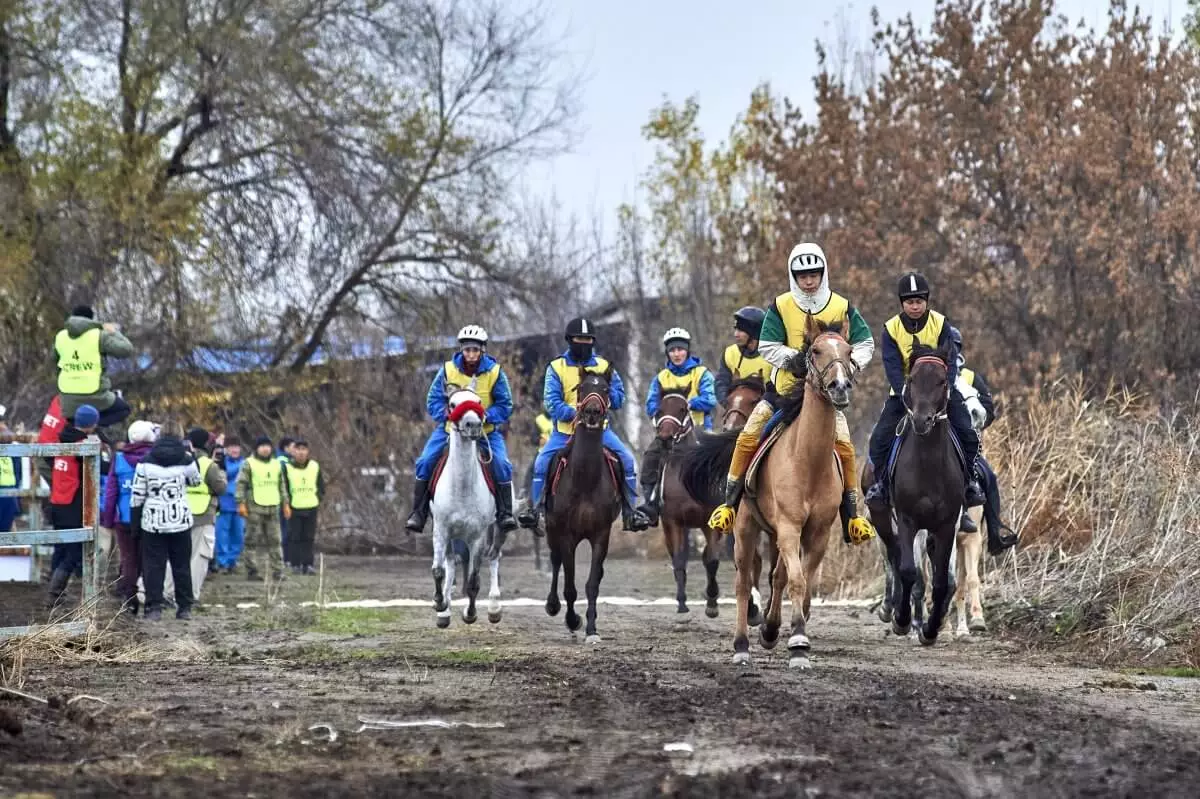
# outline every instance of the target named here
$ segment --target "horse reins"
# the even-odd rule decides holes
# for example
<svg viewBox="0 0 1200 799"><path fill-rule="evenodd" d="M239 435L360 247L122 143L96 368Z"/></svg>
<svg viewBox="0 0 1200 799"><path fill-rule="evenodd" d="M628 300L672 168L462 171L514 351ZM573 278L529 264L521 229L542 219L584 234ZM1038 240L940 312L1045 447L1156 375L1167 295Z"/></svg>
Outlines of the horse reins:
<svg viewBox="0 0 1200 799"><path fill-rule="evenodd" d="M608 399L595 391L591 391L582 397L577 404L576 410L577 419L590 404L595 404L599 406L602 415L607 415L609 406Z"/></svg>
<svg viewBox="0 0 1200 799"><path fill-rule="evenodd" d="M901 394L901 398L908 420L915 420L915 414L908 402L907 396L909 385L911 381L911 371L923 363L932 363L941 367L944 372L948 372L948 365L939 356L926 355L918 358L914 361L910 370L910 381L906 382ZM948 420L949 388L944 398L942 407L934 418L935 423Z"/></svg>

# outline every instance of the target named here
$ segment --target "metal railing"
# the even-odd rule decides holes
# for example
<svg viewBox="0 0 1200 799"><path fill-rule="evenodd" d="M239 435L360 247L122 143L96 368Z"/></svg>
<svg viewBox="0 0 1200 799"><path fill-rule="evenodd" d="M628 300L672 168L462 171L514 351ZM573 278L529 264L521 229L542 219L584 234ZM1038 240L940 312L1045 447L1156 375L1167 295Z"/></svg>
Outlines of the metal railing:
<svg viewBox="0 0 1200 799"><path fill-rule="evenodd" d="M34 529L16 532L0 532L0 547L32 547L51 544L82 543L84 548L81 610L85 613L94 606L93 600L98 592L98 550L96 545L99 519L100 442L84 442L76 443L35 444L25 443L0 444L0 457L23 458L23 472L27 477L28 486L0 488L0 497L28 498L32 504L31 523L37 524L38 485L39 481L34 458L82 457L81 484L83 507L83 527L71 529ZM26 634L48 627L69 634L80 634L86 631L91 618L84 618L75 622L0 628L0 638Z"/></svg>

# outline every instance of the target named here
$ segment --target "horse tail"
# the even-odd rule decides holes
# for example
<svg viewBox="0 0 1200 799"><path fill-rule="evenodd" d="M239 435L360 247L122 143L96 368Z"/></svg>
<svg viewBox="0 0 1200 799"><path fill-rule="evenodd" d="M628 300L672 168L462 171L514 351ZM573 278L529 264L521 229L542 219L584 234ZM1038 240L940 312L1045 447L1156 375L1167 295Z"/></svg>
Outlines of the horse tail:
<svg viewBox="0 0 1200 799"><path fill-rule="evenodd" d="M723 499L725 483L739 431L726 431L700 434L696 445L690 448L684 453L680 462L680 480L686 491L694 500L703 504L719 503Z"/></svg>

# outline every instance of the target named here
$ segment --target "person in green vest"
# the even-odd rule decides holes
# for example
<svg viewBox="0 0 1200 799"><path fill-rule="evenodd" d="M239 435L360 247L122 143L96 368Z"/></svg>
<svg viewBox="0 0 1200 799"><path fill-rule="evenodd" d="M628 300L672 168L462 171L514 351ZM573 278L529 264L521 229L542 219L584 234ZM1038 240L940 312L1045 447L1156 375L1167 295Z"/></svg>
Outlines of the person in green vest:
<svg viewBox="0 0 1200 799"><path fill-rule="evenodd" d="M290 563L293 571L308 575L314 574L314 543L317 529L318 513L325 489L324 477L318 462L310 458L310 449L307 441L299 439L292 444L291 459L285 466L291 509L291 517L289 521L289 546L286 562Z"/></svg>
<svg viewBox="0 0 1200 799"><path fill-rule="evenodd" d="M227 490L228 478L222 465L214 460L209 451L209 433L201 427L195 427L188 431L186 440L196 461L202 479L198 485L187 487L187 500L194 519L191 537L192 546L190 563L193 599L198 602L205 578L215 554L215 502ZM168 571L168 584L163 593L173 595L173 582Z"/></svg>
<svg viewBox="0 0 1200 799"><path fill-rule="evenodd" d="M280 580L284 578L281 548L280 511L285 519L291 519L291 509L285 469L280 460L274 457L272 440L265 435L256 439L254 452L245 462L240 470L235 489L238 512L246 521L244 557L249 580L259 580L259 564L268 565L273 579Z"/></svg>
<svg viewBox="0 0 1200 799"><path fill-rule="evenodd" d="M9 489L15 489L20 485L22 475L21 459L12 457L0 457L0 488ZM0 532L10 532L15 519L20 513L20 500L16 497L2 497L0 501ZM15 442L15 436L6 426L0 423L0 444L8 444Z"/></svg>
<svg viewBox="0 0 1200 799"><path fill-rule="evenodd" d="M759 342L766 313L763 309L753 306L745 306L737 310L734 315L735 324L734 343L727 346L723 354L721 366L715 377L715 388L718 401L724 403L732 387L742 381L756 377L765 385L770 379L773 368L759 352Z"/></svg>
<svg viewBox="0 0 1200 799"><path fill-rule="evenodd" d="M99 427L106 427L121 422L130 415L131 408L125 400L114 392L104 367L105 357L127 358L134 355L134 347L114 323L101 323L95 320L95 314L91 306L81 305L73 309L64 326L56 335L54 347L58 371L57 385L63 418L71 419L81 405L91 405L100 412Z"/></svg>

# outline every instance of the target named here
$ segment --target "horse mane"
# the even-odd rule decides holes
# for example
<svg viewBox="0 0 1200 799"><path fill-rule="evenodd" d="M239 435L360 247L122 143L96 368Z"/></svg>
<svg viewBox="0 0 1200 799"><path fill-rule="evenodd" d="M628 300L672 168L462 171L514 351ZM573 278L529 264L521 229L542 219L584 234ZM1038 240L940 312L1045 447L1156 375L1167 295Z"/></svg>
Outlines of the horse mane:
<svg viewBox="0 0 1200 799"><path fill-rule="evenodd" d="M911 352L908 366L910 371L912 367L920 357L934 357L940 359L948 368L950 356L948 349L930 347L919 342L915 342Z"/></svg>
<svg viewBox="0 0 1200 799"><path fill-rule="evenodd" d="M765 385L763 379L757 375L752 375L745 378L739 379L730 386L729 391L731 392L740 388L751 388L761 392L765 390Z"/></svg>

